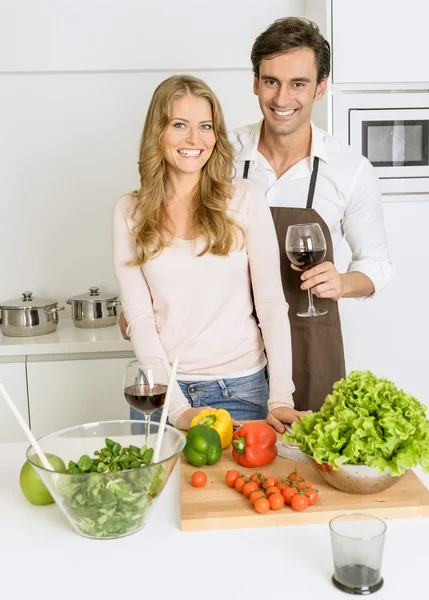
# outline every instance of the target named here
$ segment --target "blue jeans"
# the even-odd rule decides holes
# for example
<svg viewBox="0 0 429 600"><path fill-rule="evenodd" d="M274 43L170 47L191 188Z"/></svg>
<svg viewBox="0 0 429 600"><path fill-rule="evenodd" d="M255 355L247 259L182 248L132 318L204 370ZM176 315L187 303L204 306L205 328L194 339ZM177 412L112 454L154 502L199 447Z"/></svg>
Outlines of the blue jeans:
<svg viewBox="0 0 429 600"><path fill-rule="evenodd" d="M196 408L209 406L215 409L225 408L230 414L232 418L238 421L247 420L263 420L268 416L267 403L269 396L269 388L265 368L256 373L245 377L228 379L221 379L213 381L203 381L193 382L178 381L179 386L192 407ZM145 418L143 414L131 408L129 418L141 420ZM159 422L161 415L162 409L157 409L150 418L154 421Z"/></svg>

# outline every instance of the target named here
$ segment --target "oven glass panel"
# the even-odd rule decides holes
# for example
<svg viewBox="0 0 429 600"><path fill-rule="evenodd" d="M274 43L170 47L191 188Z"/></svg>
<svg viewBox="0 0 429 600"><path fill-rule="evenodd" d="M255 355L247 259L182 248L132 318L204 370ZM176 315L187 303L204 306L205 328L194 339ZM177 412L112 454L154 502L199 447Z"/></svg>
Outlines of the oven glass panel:
<svg viewBox="0 0 429 600"><path fill-rule="evenodd" d="M362 121L362 152L375 167L420 166L428 166L428 146L429 122L425 120L406 120L374 121Z"/></svg>

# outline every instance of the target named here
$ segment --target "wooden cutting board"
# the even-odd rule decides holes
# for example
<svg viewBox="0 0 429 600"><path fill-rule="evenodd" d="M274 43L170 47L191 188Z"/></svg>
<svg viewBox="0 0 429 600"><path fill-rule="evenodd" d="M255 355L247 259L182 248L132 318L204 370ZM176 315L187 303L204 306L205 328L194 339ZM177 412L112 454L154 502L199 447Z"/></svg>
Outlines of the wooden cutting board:
<svg viewBox="0 0 429 600"><path fill-rule="evenodd" d="M232 468L249 475L258 469L245 469L234 462L230 447L223 452L222 460L217 464L198 469L190 465L182 455L180 464L181 524L181 531L214 530L326 523L337 514L351 511L371 514L383 519L429 517L429 491L416 475L412 471L408 472L389 489L379 493L370 495L354 495L342 492L332 487L323 480L314 467L279 457L270 465L259 469L266 475L272 475L279 479L285 477L296 468L308 479L319 492L318 504L308 507L305 511L296 512L289 505L278 511L270 511L263 515L256 513L250 503L249 499L225 483L225 473ZM197 470L202 470L207 474L208 480L204 488L195 488L190 484L192 473Z"/></svg>

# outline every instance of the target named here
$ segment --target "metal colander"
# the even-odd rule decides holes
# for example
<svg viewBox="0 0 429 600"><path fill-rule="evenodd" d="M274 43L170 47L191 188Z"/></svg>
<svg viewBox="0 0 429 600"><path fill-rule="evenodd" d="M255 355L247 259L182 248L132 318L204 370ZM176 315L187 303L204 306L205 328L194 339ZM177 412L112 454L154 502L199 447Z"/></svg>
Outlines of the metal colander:
<svg viewBox="0 0 429 600"><path fill-rule="evenodd" d="M306 455L309 459L310 463L325 481L335 488L346 493L357 494L372 494L380 492L389 488L395 484L401 477L392 477L389 471L382 473L375 468L364 465L341 465L339 470L334 470L332 466L324 462L320 464L315 461L311 456Z"/></svg>

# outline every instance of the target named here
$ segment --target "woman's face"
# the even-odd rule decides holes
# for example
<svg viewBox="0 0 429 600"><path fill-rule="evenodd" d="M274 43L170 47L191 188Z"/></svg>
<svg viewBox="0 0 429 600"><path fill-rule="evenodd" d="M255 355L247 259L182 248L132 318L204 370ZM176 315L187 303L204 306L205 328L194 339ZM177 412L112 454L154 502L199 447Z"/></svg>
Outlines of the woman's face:
<svg viewBox="0 0 429 600"><path fill-rule="evenodd" d="M163 148L165 160L173 171L179 174L199 175L202 169L212 154L216 141L213 125L213 117L210 103L205 99L191 95L187 95L173 102L170 121L163 135Z"/></svg>

